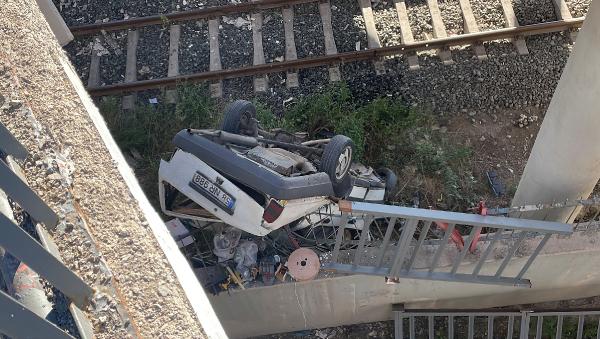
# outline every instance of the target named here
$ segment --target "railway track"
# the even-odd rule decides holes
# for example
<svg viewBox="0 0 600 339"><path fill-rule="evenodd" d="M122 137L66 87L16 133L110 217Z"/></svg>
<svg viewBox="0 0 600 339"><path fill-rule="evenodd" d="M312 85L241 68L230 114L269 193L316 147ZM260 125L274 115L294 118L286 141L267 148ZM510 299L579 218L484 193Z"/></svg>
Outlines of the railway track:
<svg viewBox="0 0 600 339"><path fill-rule="evenodd" d="M332 13L330 3L326 1L308 0L258 0L249 2L115 21L97 23L70 27L75 37L103 34L112 31L127 30L126 64L124 82L105 85L100 85L100 56L92 52L87 89L92 96L100 96L131 93L144 90L173 87L179 84L209 81L212 97L222 97L223 80L250 76L254 77L254 91L263 92L269 88L267 74L286 71L286 87L299 87L298 70L323 66L328 68L330 82L341 81L340 64L368 60L373 62L375 73L384 73L383 57L404 54L410 70L420 69L417 51L434 50L443 64L450 65L454 63L450 46L470 46L477 59L484 60L488 58L483 42L505 39L511 39L517 53L524 55L529 53L524 37L552 32L569 31L573 40L576 36L576 29L583 24L584 17L573 18L564 0L554 0L557 21L520 26L510 0L500 0L504 17L505 28L486 31L480 30L468 0L458 0L464 23L464 34L449 36L447 32L436 0L428 0L427 4L432 23L433 35L429 40L417 41L413 37L405 3L401 0L393 0L400 29L401 43L393 46L383 46L380 41L370 0L358 0L364 22L368 45L368 49L340 53L337 49L332 24ZM222 64L219 28L222 16L237 13L251 13L251 22L253 53L252 64L233 68L224 68ZM140 28L158 25L169 26L168 67L168 71L165 77L146 80L137 80L137 53ZM181 27L182 23L199 19L208 20L209 56L209 71L187 74L179 74ZM294 25L294 4L318 3L326 54L299 58L296 48ZM263 45L263 10L280 10L283 18L285 42L285 59L280 62L265 62L265 53ZM129 94L123 98L123 109L133 108L135 95ZM175 102L174 90L166 90L167 101Z"/></svg>

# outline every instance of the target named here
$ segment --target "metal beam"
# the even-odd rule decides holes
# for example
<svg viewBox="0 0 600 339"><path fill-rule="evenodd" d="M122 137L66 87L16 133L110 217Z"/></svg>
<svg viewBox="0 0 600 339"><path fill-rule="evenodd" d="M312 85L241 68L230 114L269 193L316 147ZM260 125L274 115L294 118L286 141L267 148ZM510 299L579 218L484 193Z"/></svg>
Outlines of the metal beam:
<svg viewBox="0 0 600 339"><path fill-rule="evenodd" d="M379 217L386 216L442 222L453 224L510 229L516 229L529 231L569 235L573 233L571 225L563 223L532 220L491 216L484 216L476 214L469 214L426 209L420 209L416 208L359 202L351 202L352 213L373 213Z"/></svg>
<svg viewBox="0 0 600 339"><path fill-rule="evenodd" d="M531 282L527 279L519 279L504 277L497 278L493 276L486 276L467 274L452 274L444 272L438 272L418 271L413 270L411 271L400 271L397 277L402 278L425 280L434 280L456 282L473 283L497 285L502 285L520 287L531 287ZM339 272L348 273L372 275L385 276L390 276L390 269L384 267L380 268L369 266L359 266L355 267L351 264L329 263L325 263L324 267L328 269L335 270Z"/></svg>
<svg viewBox="0 0 600 339"><path fill-rule="evenodd" d="M24 146L14 137L2 123L0 123L0 150L6 154L11 155L16 158L21 159L25 159L28 155L28 153Z"/></svg>
<svg viewBox="0 0 600 339"><path fill-rule="evenodd" d="M29 186L20 179L4 162L0 161L0 187L6 194L9 197L15 201L24 209L36 220L43 223L48 227L54 227L58 222L58 217L45 203L37 194L33 192Z"/></svg>
<svg viewBox="0 0 600 339"><path fill-rule="evenodd" d="M0 289L0 332L13 338L45 338L72 339L73 337L46 320L38 316L2 291Z"/></svg>
<svg viewBox="0 0 600 339"><path fill-rule="evenodd" d="M88 301L92 296L95 291L55 257L47 251L33 238L22 229L1 213L0 216L0 245L15 257L27 264L32 269L46 279L54 286L71 299L74 303L83 308L87 307Z"/></svg>

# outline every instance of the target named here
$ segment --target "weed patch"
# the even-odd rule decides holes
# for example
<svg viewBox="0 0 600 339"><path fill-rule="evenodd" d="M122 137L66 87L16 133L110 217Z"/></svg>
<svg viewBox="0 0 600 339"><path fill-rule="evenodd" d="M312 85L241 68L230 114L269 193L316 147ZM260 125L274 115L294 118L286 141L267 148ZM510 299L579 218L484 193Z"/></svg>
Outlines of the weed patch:
<svg viewBox="0 0 600 339"><path fill-rule="evenodd" d="M312 137L335 134L343 134L353 139L358 159L373 167L389 167L397 173L399 178L399 190L394 199L401 203L410 202L416 192L421 196L422 206L431 206L443 209L464 209L476 200L473 192L476 182L471 173L469 165L471 149L450 142L443 133L430 129L435 120L433 116L406 106L398 100L389 98L379 98L365 104L356 102L347 86L342 84L327 89L320 93L300 98L284 112L282 117L275 116L269 108L259 101L255 102L258 118L262 127L267 129L282 128L292 131L305 131ZM123 112L120 108L120 101L115 98L106 98L98 104L112 133L122 150L135 164L136 173L146 193L154 204L158 206L156 190L158 168L161 158L168 158L173 149L172 138L180 130L186 128L209 128L218 126L222 115L217 103L209 97L207 87L200 85L178 87L178 105L161 103L154 105L146 104L138 105L133 111Z"/></svg>
<svg viewBox="0 0 600 339"><path fill-rule="evenodd" d="M312 138L326 133L343 134L353 139L356 147L356 154L360 160L374 167L388 167L400 174L399 191L395 198L400 202L410 201L416 192L423 197L426 205L446 209L463 209L470 206L476 199L473 191L477 183L473 176L469 166L471 154L470 148L452 143L444 134L430 129L435 120L433 116L408 107L398 100L389 98L379 98L365 104L356 103L346 85L342 84L328 88L322 93L311 95L300 99L285 111L283 117L276 117L265 107L257 107L258 117L264 128L284 128L291 131L306 131Z"/></svg>
<svg viewBox="0 0 600 339"><path fill-rule="evenodd" d="M216 103L211 99L205 86L199 85L195 86L182 86L177 89L178 105L166 104L164 98L159 98L159 105L139 104L131 111L121 111L119 99L112 97L103 98L98 105L114 138L123 152L135 165L136 174L146 194L155 206L158 206L157 191L158 169L161 157L167 159L173 150L172 139L177 132L185 128L212 128L219 122L221 115L217 110Z"/></svg>

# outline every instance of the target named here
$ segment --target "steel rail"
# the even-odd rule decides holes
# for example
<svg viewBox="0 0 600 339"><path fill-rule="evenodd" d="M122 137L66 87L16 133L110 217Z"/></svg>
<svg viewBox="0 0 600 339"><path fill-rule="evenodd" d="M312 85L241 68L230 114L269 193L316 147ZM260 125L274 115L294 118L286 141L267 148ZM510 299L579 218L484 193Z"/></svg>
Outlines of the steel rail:
<svg viewBox="0 0 600 339"><path fill-rule="evenodd" d="M317 2L320 0L261 0L252 2L224 5L197 9L179 12L175 12L127 19L73 26L69 28L74 36L83 36L97 33L122 30L131 29L154 25L166 25L199 19L214 18L221 16L237 13L252 12L268 9L307 3Z"/></svg>
<svg viewBox="0 0 600 339"><path fill-rule="evenodd" d="M449 37L385 47L298 59L266 64L254 65L245 67L206 72L125 83L121 83L87 88L90 95L95 96L111 95L167 87L173 87L179 84L199 82L213 80L219 80L266 74L286 71L292 69L302 69L343 63L377 59L386 56L403 54L416 51L436 49L446 47L464 45L479 42L533 35L566 30L579 27L583 24L585 17L576 18L502 29L472 33Z"/></svg>

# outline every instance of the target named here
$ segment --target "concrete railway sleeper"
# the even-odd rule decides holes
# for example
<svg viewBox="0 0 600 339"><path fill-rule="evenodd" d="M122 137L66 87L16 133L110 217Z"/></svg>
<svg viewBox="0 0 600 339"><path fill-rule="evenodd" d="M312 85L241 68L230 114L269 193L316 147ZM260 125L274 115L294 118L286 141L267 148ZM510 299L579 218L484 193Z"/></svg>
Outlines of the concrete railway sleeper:
<svg viewBox="0 0 600 339"><path fill-rule="evenodd" d="M222 97L222 80L227 79L254 76L254 91L263 92L268 88L268 73L287 72L286 86L298 87L298 69L328 66L330 82L341 81L339 65L347 62L371 60L377 74L386 73L382 58L387 56L406 55L410 70L420 69L416 51L436 50L443 64L449 65L453 63L450 47L470 45L477 59L483 61L488 57L482 43L502 39L512 39L518 54L529 54L524 36L561 31L572 31L571 39L575 39L574 30L582 25L584 17L573 18L564 3L557 2L555 9L557 21L521 26L518 21L510 1L501 1L506 28L482 32L472 12L469 0L460 0L460 8L465 24L465 34L454 36L448 35L436 0L427 1L433 24L433 38L421 41L414 41L406 13L406 7L402 1L395 1L402 38L401 45L382 46L370 2L357 0L366 26L368 49L341 53L337 50L333 32L331 7L328 1L320 1L318 5L324 34L325 55L297 59L293 28L294 14L294 5L318 2L314 0L285 1L281 0L257 0L246 3L221 6L108 22L70 27L76 37L110 31L128 30L126 83L99 86L99 56L92 52L90 72L87 80L89 92L95 96L130 93L150 89L173 87L180 83L210 81L211 96ZM170 24L169 53L169 70L165 77L148 80L136 81L136 56L139 52L137 41L139 34L138 29L142 27ZM252 65L234 68L228 68L222 65L221 58L222 48L219 41L219 27L222 16L235 13L251 13L253 56ZM199 19L207 20L210 44L210 65L208 72L185 74L179 73L180 23ZM262 39L262 11L266 9L280 9L283 16L286 48L284 62L266 62ZM135 98L132 93L124 97L123 108L130 109ZM173 91L169 91L168 102L175 102Z"/></svg>

